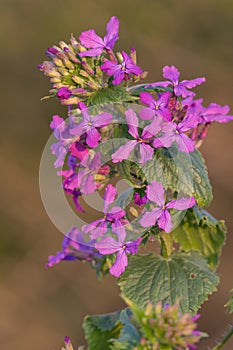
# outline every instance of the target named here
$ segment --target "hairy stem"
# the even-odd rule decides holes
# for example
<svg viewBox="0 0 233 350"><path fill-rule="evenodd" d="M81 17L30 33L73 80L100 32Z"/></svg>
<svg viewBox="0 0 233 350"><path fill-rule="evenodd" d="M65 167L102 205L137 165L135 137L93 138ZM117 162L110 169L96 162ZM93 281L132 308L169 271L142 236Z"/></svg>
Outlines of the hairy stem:
<svg viewBox="0 0 233 350"><path fill-rule="evenodd" d="M224 336L212 350L217 350L221 349L224 344L230 339L233 334L233 326L231 326L231 328L229 330Z"/></svg>
<svg viewBox="0 0 233 350"><path fill-rule="evenodd" d="M162 232L160 235L161 249L161 253L164 258L169 258L173 251L173 242L172 235L169 233Z"/></svg>

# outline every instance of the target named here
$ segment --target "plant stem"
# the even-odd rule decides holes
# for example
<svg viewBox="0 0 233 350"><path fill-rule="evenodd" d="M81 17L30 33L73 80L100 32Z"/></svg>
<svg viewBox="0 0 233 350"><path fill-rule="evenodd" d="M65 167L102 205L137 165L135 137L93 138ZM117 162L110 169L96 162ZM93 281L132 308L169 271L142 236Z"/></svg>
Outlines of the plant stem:
<svg viewBox="0 0 233 350"><path fill-rule="evenodd" d="M169 258L173 251L173 242L172 235L169 233L162 232L160 235L161 249L161 253L164 258Z"/></svg>
<svg viewBox="0 0 233 350"><path fill-rule="evenodd" d="M233 334L233 326L231 326L231 328L229 330L224 336L218 343L214 348L211 349L213 350L218 350L230 339Z"/></svg>

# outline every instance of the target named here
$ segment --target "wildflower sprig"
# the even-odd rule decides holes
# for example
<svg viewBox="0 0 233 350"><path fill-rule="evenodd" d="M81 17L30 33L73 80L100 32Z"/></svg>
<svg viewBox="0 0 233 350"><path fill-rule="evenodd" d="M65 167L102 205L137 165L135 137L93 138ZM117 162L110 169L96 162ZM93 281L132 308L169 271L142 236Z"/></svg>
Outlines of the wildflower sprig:
<svg viewBox="0 0 233 350"><path fill-rule="evenodd" d="M104 37L99 36L93 29L85 31L77 38L72 35L69 43L61 42L45 51L49 59L38 66L49 79L52 85L49 97L56 97L68 108L67 119L54 115L50 126L57 141L51 145L51 151L56 157L54 164L66 195L72 197L75 211L89 217L84 198L98 192L103 204L98 203L98 217L71 228L65 235L61 250L48 258L47 268L61 261L86 261L96 270L97 276L101 277L109 273L117 278L123 296L130 308L113 314L87 317L84 324L89 350L145 349L152 350L182 350L195 349L203 334L196 330L197 312L201 305L216 288L220 280L215 272L225 239L226 229L224 222L213 218L206 210L212 199L212 190L204 160L199 150L213 122L226 123L233 120L233 116L229 114L229 107L211 103L205 108L202 99L197 99L193 89L206 81L204 77L180 81L180 71L174 66L164 66L163 71L164 81L134 85L148 75L137 65L135 49L118 52L114 49L119 37L119 19L114 16L108 21ZM115 185L121 179L125 179L129 188L121 193ZM73 350L70 340L66 337L65 350ZM148 247L155 243L155 249L148 253Z"/></svg>

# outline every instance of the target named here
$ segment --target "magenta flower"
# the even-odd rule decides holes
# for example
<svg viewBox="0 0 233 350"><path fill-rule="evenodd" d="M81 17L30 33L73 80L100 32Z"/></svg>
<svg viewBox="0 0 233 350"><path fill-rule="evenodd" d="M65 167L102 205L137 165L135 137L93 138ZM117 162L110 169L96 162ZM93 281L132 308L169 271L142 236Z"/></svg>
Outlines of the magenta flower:
<svg viewBox="0 0 233 350"><path fill-rule="evenodd" d="M141 136L139 136L138 129L138 125L139 125L137 116L133 109L128 109L125 113L128 126L128 133L136 139L128 141L125 145L120 146L112 155L112 161L115 163L129 158L130 154L138 144L140 151L140 158L139 162L144 165L148 160L152 159L154 151L154 149L148 144L153 137L160 131L161 127L162 118L158 117L153 120L151 124L147 125L143 130Z"/></svg>
<svg viewBox="0 0 233 350"><path fill-rule="evenodd" d="M139 193L135 192L134 195L134 204L139 205L137 206L142 206L147 203L147 197L145 194L142 198Z"/></svg>
<svg viewBox="0 0 233 350"><path fill-rule="evenodd" d="M206 81L204 77L194 79L190 80L184 80L180 82L179 83L179 79L180 73L176 67L172 66L165 66L163 69L163 77L169 80L165 81L158 82L148 85L154 87L159 86L166 87L170 85L173 85L174 90L174 94L177 96L181 96L184 98L188 96L193 96L194 94L193 92L188 90L194 88L194 87L203 83Z"/></svg>
<svg viewBox="0 0 233 350"><path fill-rule="evenodd" d="M78 54L81 56L98 56L104 51L102 50L111 51L113 48L115 43L118 39L119 26L119 22L118 18L114 16L113 18L112 16L106 27L106 32L107 32L104 38L103 39L99 36L96 33L93 29L84 32L80 35L79 39L82 45L87 48L88 48L92 49Z"/></svg>
<svg viewBox="0 0 233 350"><path fill-rule="evenodd" d="M182 198L177 200L173 200L165 204L165 192L161 182L152 181L147 187L146 193L149 200L157 205L152 211L145 213L140 221L140 223L143 227L147 227L154 226L157 222L159 227L166 232L170 232L172 228L172 223L171 216L168 209L184 210L192 207L196 204L195 197L186 198Z"/></svg>
<svg viewBox="0 0 233 350"><path fill-rule="evenodd" d="M110 268L110 272L113 276L118 277L123 273L125 269L128 264L128 259L127 254L136 254L138 251L138 247L142 239L141 237L133 241L125 242L126 236L126 232L125 227L117 222L113 225L112 230L117 236L117 240L110 236L102 238L99 242L95 243L95 247L101 254L105 255L117 253L116 259L114 263Z"/></svg>
<svg viewBox="0 0 233 350"><path fill-rule="evenodd" d="M59 96L60 100L64 100L69 99L69 98L72 94L72 92L67 88L69 87L61 87L60 89L59 87L57 94L56 94L58 98Z"/></svg>
<svg viewBox="0 0 233 350"><path fill-rule="evenodd" d="M62 243L62 250L58 252L54 255L50 255L47 262L46 267L51 267L56 264L63 260L72 261L80 260L91 261L95 260L97 258L101 258L101 254L97 252L94 246L95 241L85 242L83 238L83 234L74 226L65 236Z"/></svg>
<svg viewBox="0 0 233 350"><path fill-rule="evenodd" d="M125 216L125 212L122 208L118 207L113 207L112 209L108 210L108 206L112 203L113 203L116 197L117 193L116 188L110 184L106 187L106 188L104 196L104 207L103 211L105 215L103 218L94 221L89 224L83 226L82 228L83 232L88 233L90 232L91 238L95 239L104 235L108 230L109 224L111 228L113 225L116 221L122 226L128 223L128 220L122 218Z"/></svg>
<svg viewBox="0 0 233 350"><path fill-rule="evenodd" d="M229 112L229 106L225 105L226 106L221 106L215 103L211 103L207 108L203 108L201 112L200 119L200 124L207 123L211 123L215 121L221 123L226 123L232 120L233 120L233 116L231 115L227 115Z"/></svg>
<svg viewBox="0 0 233 350"><path fill-rule="evenodd" d="M153 141L153 145L155 148L162 147L169 147L174 143L172 142L177 142L179 150L187 153L195 151L194 150L195 145L193 140L185 134L188 131L190 131L190 129L195 128L198 124L199 119L195 115L191 115L184 118L183 121L177 124L173 122L165 122L162 126L161 130L165 133L163 135L157 138Z"/></svg>
<svg viewBox="0 0 233 350"><path fill-rule="evenodd" d="M131 74L133 74L137 76L142 73L142 70L136 65L134 63L131 57L124 51L122 51L122 57L123 59L121 63L113 63L113 62L109 60L105 60L105 61L101 66L100 68L107 73L108 76L113 76L113 79L114 78L112 82L115 86L119 84Z"/></svg>
<svg viewBox="0 0 233 350"><path fill-rule="evenodd" d="M171 93L169 92L162 93L158 100L155 100L150 93L146 92L141 92L140 95L140 99L144 104L148 105L149 108L143 108L140 112L140 118L144 120L148 120L154 118L155 115L162 116L165 120L169 121L173 118L172 117L171 113L168 107L168 104Z"/></svg>
<svg viewBox="0 0 233 350"><path fill-rule="evenodd" d="M82 136L85 132L87 136L86 138L86 142L89 147L93 148L97 147L98 143L98 142L101 138L100 134L97 129L98 127L102 127L110 124L110 123L112 119L112 115L104 112L100 114L93 117L90 116L88 110L87 106L82 102L79 102L79 107L82 112L83 120L76 126L72 129L70 131L71 134L77 136Z"/></svg>

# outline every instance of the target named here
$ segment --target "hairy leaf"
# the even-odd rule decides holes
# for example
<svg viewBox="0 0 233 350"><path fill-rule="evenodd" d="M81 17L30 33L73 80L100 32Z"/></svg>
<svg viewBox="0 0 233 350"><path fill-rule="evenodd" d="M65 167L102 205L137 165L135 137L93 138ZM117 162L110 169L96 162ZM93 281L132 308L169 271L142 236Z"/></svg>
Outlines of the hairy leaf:
<svg viewBox="0 0 233 350"><path fill-rule="evenodd" d="M199 151L195 150L194 152L188 153L178 151L177 147L174 145L168 149L160 148L156 150L152 161L148 161L142 170L143 170L145 178L148 182L155 180L162 183L166 189L170 188L174 191L181 192L190 196L194 196L199 206L204 207L210 203L212 199L212 189L210 184L206 167L203 159Z"/></svg>
<svg viewBox="0 0 233 350"><path fill-rule="evenodd" d="M207 263L200 254L194 251L186 253L176 253L166 259L154 253L143 256L138 255L131 257L128 267L121 277L119 282L123 297L129 299L139 307L145 307L150 301L154 304L160 301L167 302L174 304L178 299L182 312L191 312L195 313L202 303L207 299L208 295L215 291L219 280L217 276L209 269Z"/></svg>
<svg viewBox="0 0 233 350"><path fill-rule="evenodd" d="M173 239L180 245L182 250L187 251L192 250L196 250L202 253L207 259L209 265L211 269L215 270L218 264L221 251L223 245L225 240L226 231L226 227L224 221L220 220L220 221L217 220L206 211L202 209L195 208L189 209L185 217L181 223L172 233Z"/></svg>

